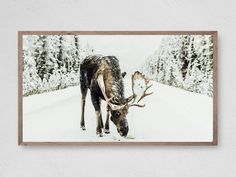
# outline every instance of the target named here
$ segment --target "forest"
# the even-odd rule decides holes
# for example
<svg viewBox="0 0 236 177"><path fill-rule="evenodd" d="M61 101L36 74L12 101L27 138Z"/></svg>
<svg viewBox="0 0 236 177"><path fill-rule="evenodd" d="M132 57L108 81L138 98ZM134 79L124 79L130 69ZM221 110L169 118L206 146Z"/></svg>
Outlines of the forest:
<svg viewBox="0 0 236 177"><path fill-rule="evenodd" d="M212 97L213 93L213 39L211 35L175 35L169 36L163 38L159 49L155 51L152 55L150 55L141 68L141 71L146 74L148 78L167 85L173 86L184 89L189 91L206 95Z"/></svg>
<svg viewBox="0 0 236 177"><path fill-rule="evenodd" d="M80 46L79 37L78 35L27 35L23 37L23 95L26 96L50 91L62 89L70 86L74 86L79 84L79 70L80 62L83 57L92 53L92 49L88 46L84 51Z"/></svg>
<svg viewBox="0 0 236 177"><path fill-rule="evenodd" d="M213 93L213 39L211 35L169 35L163 36L159 47L157 46L154 53L149 55L142 66L138 69L142 72L150 79L158 82L164 84L184 89L189 91L206 95L212 97ZM61 89L71 86L79 85L79 69L80 63L85 56L93 54L94 50L88 43L83 48L78 35L23 35L23 96L27 96Z"/></svg>

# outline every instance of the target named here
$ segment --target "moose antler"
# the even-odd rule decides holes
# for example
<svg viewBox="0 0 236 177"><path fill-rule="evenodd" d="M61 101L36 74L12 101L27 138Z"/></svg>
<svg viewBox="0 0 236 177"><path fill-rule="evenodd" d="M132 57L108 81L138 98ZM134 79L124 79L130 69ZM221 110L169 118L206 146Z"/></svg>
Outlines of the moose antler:
<svg viewBox="0 0 236 177"><path fill-rule="evenodd" d="M154 92L149 93L145 92L153 85L148 85L149 81L143 74L138 71L136 71L132 76L132 89L133 93L132 97L133 101L129 106L130 107L132 106L143 107L146 105L144 104L142 105L138 104L143 98L147 96L152 94Z"/></svg>
<svg viewBox="0 0 236 177"><path fill-rule="evenodd" d="M98 75L97 80L98 84L103 95L107 103L113 111L114 110L123 109L127 104L129 108L130 107L135 106L139 107L143 107L146 105L144 104L138 104L143 98L147 96L152 94L154 92L148 93L145 92L153 85L148 85L149 81L143 74L138 71L136 71L132 76L132 89L133 95L129 96L131 97L126 98L126 104L117 105L112 103L111 101L116 102L115 98L114 100L114 95L109 98L108 97L106 94L105 84L104 82L103 75L101 74ZM131 102L132 101L131 105L127 103Z"/></svg>

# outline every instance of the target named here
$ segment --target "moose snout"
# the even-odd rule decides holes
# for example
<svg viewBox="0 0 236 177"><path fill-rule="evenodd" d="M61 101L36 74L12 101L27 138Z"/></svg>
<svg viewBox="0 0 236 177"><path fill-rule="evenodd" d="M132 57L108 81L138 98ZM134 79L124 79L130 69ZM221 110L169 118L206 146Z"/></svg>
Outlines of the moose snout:
<svg viewBox="0 0 236 177"><path fill-rule="evenodd" d="M117 129L119 134L121 135L119 136L123 136L126 137L128 133L129 129L127 120L126 119L122 121L121 120L120 124Z"/></svg>
<svg viewBox="0 0 236 177"><path fill-rule="evenodd" d="M129 129L127 125L126 127L120 127L118 130L118 131L120 135L121 136L126 137L128 133Z"/></svg>

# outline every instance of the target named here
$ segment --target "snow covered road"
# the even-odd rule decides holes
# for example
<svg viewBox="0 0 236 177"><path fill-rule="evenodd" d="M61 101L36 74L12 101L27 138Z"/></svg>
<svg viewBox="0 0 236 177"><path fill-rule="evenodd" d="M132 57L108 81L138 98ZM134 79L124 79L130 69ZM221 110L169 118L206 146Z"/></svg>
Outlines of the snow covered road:
<svg viewBox="0 0 236 177"><path fill-rule="evenodd" d="M143 102L147 104L145 108L131 107L127 116L130 131L127 139L121 138L117 132L115 126L110 121L110 134L106 134L101 138L96 136L96 123L95 112L90 99L90 94L88 93L86 101L85 116L86 131L80 130L80 116L81 112L80 103L80 90L79 86L69 88L57 91L35 95L23 98L23 141L27 142L44 141L56 142L85 141L166 141L170 142L185 141L212 141L213 127L213 99L207 96L190 92L158 83L153 81L153 86L150 90L154 91L154 94L144 99ZM125 91L127 96L131 93L131 89L130 85L131 81L125 80L125 87L130 89ZM102 102L103 119L105 122L106 112L105 103Z"/></svg>

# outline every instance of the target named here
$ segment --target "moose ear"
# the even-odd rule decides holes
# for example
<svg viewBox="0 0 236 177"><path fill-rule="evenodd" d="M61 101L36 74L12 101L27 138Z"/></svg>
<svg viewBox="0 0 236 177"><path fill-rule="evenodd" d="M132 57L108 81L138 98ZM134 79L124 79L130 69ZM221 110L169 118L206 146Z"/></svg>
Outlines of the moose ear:
<svg viewBox="0 0 236 177"><path fill-rule="evenodd" d="M124 78L127 73L126 72L122 72L121 74L123 78Z"/></svg>

